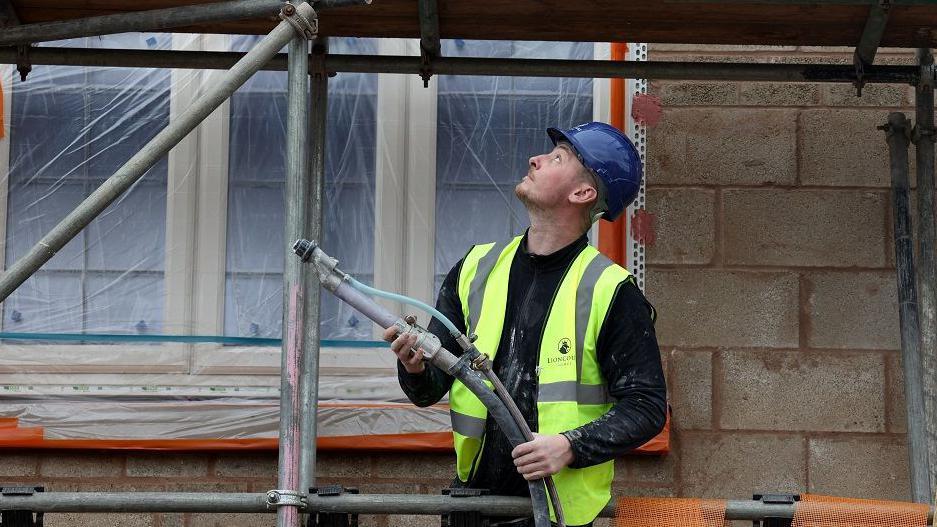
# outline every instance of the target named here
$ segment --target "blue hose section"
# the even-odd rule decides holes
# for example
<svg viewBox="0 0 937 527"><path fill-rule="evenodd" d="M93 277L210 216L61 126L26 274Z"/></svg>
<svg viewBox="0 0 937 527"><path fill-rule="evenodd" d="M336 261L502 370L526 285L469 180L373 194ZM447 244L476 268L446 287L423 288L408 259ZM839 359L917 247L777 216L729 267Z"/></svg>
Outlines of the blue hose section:
<svg viewBox="0 0 937 527"><path fill-rule="evenodd" d="M407 296L385 291L368 286L358 281L349 275L347 279L351 286L363 293L388 299L416 307L430 314L446 326L452 336L457 338L462 334L448 318L432 306Z"/></svg>

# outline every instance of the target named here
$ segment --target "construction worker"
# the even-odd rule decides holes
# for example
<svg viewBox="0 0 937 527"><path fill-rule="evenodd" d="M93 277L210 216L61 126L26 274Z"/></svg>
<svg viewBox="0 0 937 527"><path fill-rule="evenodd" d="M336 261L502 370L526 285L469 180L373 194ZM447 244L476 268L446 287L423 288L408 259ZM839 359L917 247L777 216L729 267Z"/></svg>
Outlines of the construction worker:
<svg viewBox="0 0 937 527"><path fill-rule="evenodd" d="M457 464L455 485L488 489L491 495L529 496L527 481L553 476L568 525L590 525L609 501L615 458L645 443L663 429L666 415L665 382L653 324L655 313L628 271L607 259L588 243L587 230L599 217L611 221L618 217L637 196L642 172L638 152L625 135L605 123L592 122L566 130L551 128L546 131L555 146L550 153L530 157L528 171L514 191L529 212L530 226L526 233L511 240L475 245L449 272L438 295L437 308L467 334L477 334L476 347L493 358L493 367L536 435L534 439L513 449L493 418L489 420L484 406L465 386L434 366L427 366L412 348L416 339L389 330L383 335L399 358L399 383L410 400L420 407L436 403L449 391ZM454 353L460 349L443 325L434 319L428 327ZM530 518L492 518L492 525L533 525Z"/></svg>

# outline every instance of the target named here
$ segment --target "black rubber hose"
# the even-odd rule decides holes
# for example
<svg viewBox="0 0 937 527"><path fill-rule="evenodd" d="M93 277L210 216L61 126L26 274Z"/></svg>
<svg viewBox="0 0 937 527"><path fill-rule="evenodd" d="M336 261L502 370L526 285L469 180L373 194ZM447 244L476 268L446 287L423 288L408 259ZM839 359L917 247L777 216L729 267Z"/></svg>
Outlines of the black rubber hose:
<svg viewBox="0 0 937 527"><path fill-rule="evenodd" d="M492 383L496 394L506 407L522 433L526 441L530 441L534 439L533 434L531 430L516 404L510 396L503 384L490 368L484 370L486 378ZM565 519L560 499L551 475L543 479L553 507L556 519L556 527L565 527Z"/></svg>
<svg viewBox="0 0 937 527"><path fill-rule="evenodd" d="M476 395L488 410L489 414L494 418L513 447L526 442L524 435L503 402L485 383L481 375L471 368L467 353L460 358L447 372L457 378ZM531 498L534 521L536 527L550 527L549 505L545 488L541 480L528 482Z"/></svg>

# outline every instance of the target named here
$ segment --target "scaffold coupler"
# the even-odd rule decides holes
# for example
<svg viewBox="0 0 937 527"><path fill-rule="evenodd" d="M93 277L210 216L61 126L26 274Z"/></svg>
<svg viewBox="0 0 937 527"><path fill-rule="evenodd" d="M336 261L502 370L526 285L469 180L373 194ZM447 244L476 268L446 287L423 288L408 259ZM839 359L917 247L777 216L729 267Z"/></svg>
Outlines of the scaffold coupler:
<svg viewBox="0 0 937 527"><path fill-rule="evenodd" d="M454 511L442 516L441 521L441 527L488 527L490 522L489 518L485 516L479 511ZM455 498L474 497L484 496L489 494L488 489L479 489L459 487L442 489L442 494Z"/></svg>
<svg viewBox="0 0 937 527"><path fill-rule="evenodd" d="M43 513L29 510L17 510L4 510L0 511L0 527L43 527ZM0 493L4 496L31 496L38 492L44 492L44 487L40 486L12 486L0 485Z"/></svg>
<svg viewBox="0 0 937 527"><path fill-rule="evenodd" d="M285 2L278 16L282 20L290 24L296 31L299 36L308 40L313 40L318 36L319 28L317 14L313 10L313 15L311 19L307 18L297 11L296 6L289 2Z"/></svg>
<svg viewBox="0 0 937 527"><path fill-rule="evenodd" d="M753 500L758 501L764 504L791 505L800 500L800 496L791 494L772 494L765 493L761 494L753 494ZM753 527L792 527L792 518L785 517L766 516L759 520L753 520Z"/></svg>
<svg viewBox="0 0 937 527"><path fill-rule="evenodd" d="M358 513L313 511L308 514L307 527L358 527ZM353 494L359 494L359 489L355 487L344 487L340 485L327 485L329 486L314 487L309 489L309 496L316 495L323 497L331 497L340 496L344 493Z"/></svg>

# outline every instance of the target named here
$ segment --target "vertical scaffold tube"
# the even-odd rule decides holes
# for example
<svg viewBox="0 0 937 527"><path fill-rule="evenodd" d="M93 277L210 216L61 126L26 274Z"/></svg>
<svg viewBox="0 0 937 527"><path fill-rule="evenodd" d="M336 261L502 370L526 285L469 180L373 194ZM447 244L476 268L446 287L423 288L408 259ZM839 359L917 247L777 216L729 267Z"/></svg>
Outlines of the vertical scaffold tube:
<svg viewBox="0 0 937 527"><path fill-rule="evenodd" d="M305 348L304 336L309 326L315 324L314 314L306 311L305 297L319 288L308 290L303 278L303 265L294 258L287 258L284 267L283 337L281 359L278 488L303 494L307 492L300 484L300 451L302 442L301 425L304 410L301 385L308 375L303 369L303 358L311 351ZM290 40L287 91L286 139L285 240L297 239L307 227L306 223L308 204L307 184L309 168L307 151L308 79L308 43L305 38L297 37ZM301 525L299 507L283 505L277 509L277 527L297 527Z"/></svg>
<svg viewBox="0 0 937 527"><path fill-rule="evenodd" d="M935 194L935 174L934 87L922 79L916 87L915 95L916 109L916 124L913 136L916 154L917 185L918 233L920 262L918 278L920 293L921 349L923 369L923 388L925 407L925 428L928 459L931 466L929 470L929 498L936 484L937 464L937 263L934 252L937 235L934 206ZM930 49L922 48L916 52L922 68L933 65L934 59Z"/></svg>
<svg viewBox="0 0 937 527"><path fill-rule="evenodd" d="M306 277L306 295L305 310L309 320L304 337L305 359L303 365L303 380L301 388L301 399L305 410L302 414L302 427L300 459L300 483L304 493L315 484L320 336L320 287L315 273L310 271ZM328 81L328 75L323 67L328 44L323 36L313 42L311 60L312 68L310 72L311 98L308 127L310 172L311 176L307 191L308 211L306 221L306 233L320 239L322 230L322 197L326 171L325 166ZM296 240L299 236L287 240Z"/></svg>
<svg viewBox="0 0 937 527"><path fill-rule="evenodd" d="M888 122L884 127L889 148L893 206L897 283L901 332L902 364L905 380L912 496L917 503L929 502L928 467L926 445L924 434L924 406L922 384L922 367L920 349L920 332L914 264L914 253L910 217L908 151L910 136L909 124L905 115L897 112L889 115Z"/></svg>

